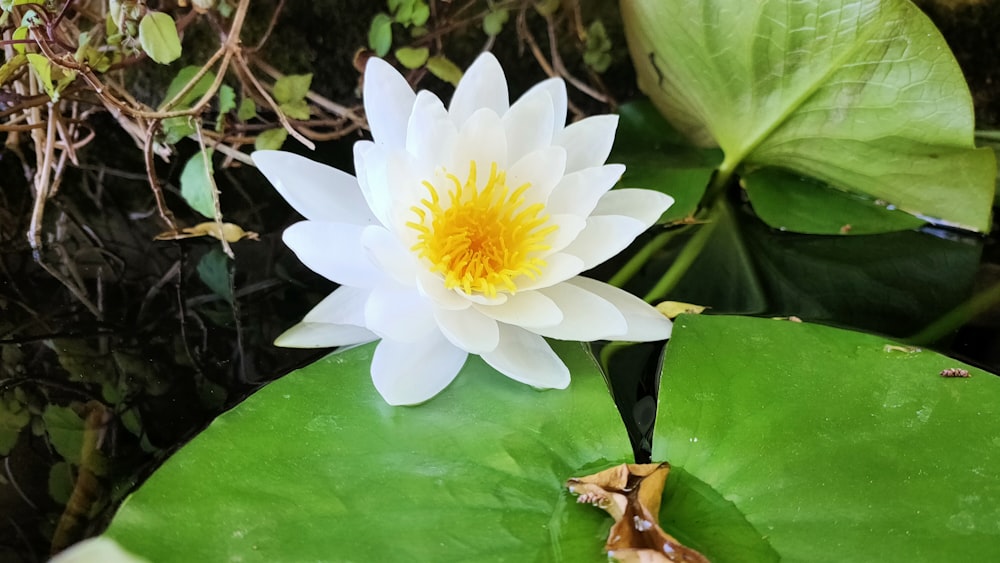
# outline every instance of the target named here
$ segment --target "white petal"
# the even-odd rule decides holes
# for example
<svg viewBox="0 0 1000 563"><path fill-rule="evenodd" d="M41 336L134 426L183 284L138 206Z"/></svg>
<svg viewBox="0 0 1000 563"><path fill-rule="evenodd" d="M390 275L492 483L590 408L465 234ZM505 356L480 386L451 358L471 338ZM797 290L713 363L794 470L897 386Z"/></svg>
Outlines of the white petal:
<svg viewBox="0 0 1000 563"><path fill-rule="evenodd" d="M625 249L640 234L647 228L646 224L635 218L616 215L592 216L587 221L587 225L570 245L563 249L563 253L579 257L585 263L582 271L597 266Z"/></svg>
<svg viewBox="0 0 1000 563"><path fill-rule="evenodd" d="M425 174L429 176L435 167L445 162L454 149L458 130L438 97L429 91L421 90L417 95L412 114L409 119L406 142L406 150L415 157L418 162L427 163L429 167Z"/></svg>
<svg viewBox="0 0 1000 563"><path fill-rule="evenodd" d="M495 162L500 170L506 169L508 160L506 138L499 116L490 109L483 109L474 113L465 123L458 135L452 159L449 163L445 163L449 172L457 176L460 182L465 183L471 162L476 162L477 185L484 186L491 170L491 164ZM434 184L440 188L452 184L440 179Z"/></svg>
<svg viewBox="0 0 1000 563"><path fill-rule="evenodd" d="M583 169L603 165L607 159L612 147L618 122L618 115L597 115L571 124L555 135L555 143L566 148L568 155L566 167L566 174Z"/></svg>
<svg viewBox="0 0 1000 563"><path fill-rule="evenodd" d="M364 77L363 96L366 115L375 143L394 148L403 148L405 145L407 125L415 100L415 94L404 78L390 65L381 59L373 57L367 63Z"/></svg>
<svg viewBox="0 0 1000 563"><path fill-rule="evenodd" d="M492 351L496 348L499 342L499 333L498 324L495 320L484 315L473 308L462 310L455 310L435 309L434 315L440 329L446 338L456 346L472 354L480 354Z"/></svg>
<svg viewBox="0 0 1000 563"><path fill-rule="evenodd" d="M670 338L672 329L672 322L652 306L635 296L625 291L602 282L583 277L578 277L565 282L587 290L601 297L614 305L619 309L627 321L628 329L624 334L616 335L609 335L608 339L634 341L651 341L662 340Z"/></svg>
<svg viewBox="0 0 1000 563"><path fill-rule="evenodd" d="M495 351L481 355L482 359L499 372L516 381L541 388L565 389L570 384L570 374L568 369L542 337L517 327L500 324L500 343Z"/></svg>
<svg viewBox="0 0 1000 563"><path fill-rule="evenodd" d="M587 269L583 260L575 255L559 252L545 257L546 265L539 276L534 281L524 277L518 280L517 285L519 292L532 290L551 286L576 276Z"/></svg>
<svg viewBox="0 0 1000 563"><path fill-rule="evenodd" d="M507 171L507 186L513 190L527 183L531 186L526 192L525 196L529 203L546 203L552 191L562 178L565 167L566 155L565 150L561 147L547 147L528 154L513 164Z"/></svg>
<svg viewBox="0 0 1000 563"><path fill-rule="evenodd" d="M367 251L361 246L361 235L364 227L352 224L309 221L302 221L291 226L284 231L282 239L285 243L308 268L332 281L345 285L360 287L371 287L386 276L370 261Z"/></svg>
<svg viewBox="0 0 1000 563"><path fill-rule="evenodd" d="M304 323L346 324L358 326L364 326L364 308L372 289L347 286L341 286L334 291L309 311L303 319Z"/></svg>
<svg viewBox="0 0 1000 563"><path fill-rule="evenodd" d="M281 195L298 213L312 220L365 224L373 224L375 220L363 196L356 178L342 171L289 152L266 150L252 153L254 163Z"/></svg>
<svg viewBox="0 0 1000 563"><path fill-rule="evenodd" d="M417 264L416 257L402 245L397 237L388 230L380 225L366 227L362 234L362 245L369 251L372 262L380 269L400 284L406 286L414 286L416 282L416 272Z"/></svg>
<svg viewBox="0 0 1000 563"><path fill-rule="evenodd" d="M371 373L373 382L380 395L391 405L405 405L421 403L433 397L443 390L456 377L467 357L467 353L455 347L435 330L419 341L406 343L388 340L382 340L377 346L372 360Z"/></svg>
<svg viewBox="0 0 1000 563"><path fill-rule="evenodd" d="M366 328L383 338L403 342L415 342L425 337L428 331L435 327L433 308L428 300L423 297L416 289L403 287L391 282L374 287L367 301L364 310Z"/></svg>
<svg viewBox="0 0 1000 563"><path fill-rule="evenodd" d="M559 227L545 239L545 243L549 248L540 254L544 258L561 251L575 240L586 226L588 222L583 217L572 215L552 215L549 224L553 224Z"/></svg>
<svg viewBox="0 0 1000 563"><path fill-rule="evenodd" d="M364 328L359 326L334 324L301 322L293 326L280 335L274 342L275 346L294 348L321 348L352 345L370 342L376 340L378 336Z"/></svg>
<svg viewBox="0 0 1000 563"><path fill-rule="evenodd" d="M504 323L524 327L536 327L556 325L562 321L564 315L554 301L537 291L519 291L518 293L510 295L506 303L494 306L477 305L473 306L484 314Z"/></svg>
<svg viewBox="0 0 1000 563"><path fill-rule="evenodd" d="M620 164L609 164L602 166L587 168L564 176L555 188L549 198L546 208L548 212L555 214L573 214L586 217L592 213L601 197L607 193L618 181L625 170L625 166Z"/></svg>
<svg viewBox="0 0 1000 563"><path fill-rule="evenodd" d="M657 222L663 213L673 204L674 200L671 196L653 190L628 188L609 191L601 198L593 212L595 216L617 215L633 217L644 223L647 227Z"/></svg>
<svg viewBox="0 0 1000 563"><path fill-rule="evenodd" d="M554 132L562 129L562 124L555 126L553 102L550 94L545 89L538 89L521 97L502 118L503 125L506 133L510 160L515 161L525 155L540 149L551 146Z"/></svg>
<svg viewBox="0 0 1000 563"><path fill-rule="evenodd" d="M357 141L354 146L354 155L355 167L362 193L373 215L385 226L390 226L389 215L391 204L391 198L389 193L387 172L388 166L388 155L384 149L369 141Z"/></svg>
<svg viewBox="0 0 1000 563"><path fill-rule="evenodd" d="M495 56L488 52L483 52L466 71L458 85L449 107L449 113L457 127L462 128L468 118L481 108L491 109L497 116L503 115L509 108L509 101L507 85L503 70Z"/></svg>
<svg viewBox="0 0 1000 563"><path fill-rule="evenodd" d="M418 263L417 274L417 287L421 294L434 302L436 307L455 310L465 309L472 305L472 302L453 290L445 288L443 278L438 274L425 270Z"/></svg>
<svg viewBox="0 0 1000 563"><path fill-rule="evenodd" d="M625 317L612 303L581 287L567 283L562 283L538 291L551 298L564 314L563 322L551 327L530 328L530 330L544 336L563 340L592 341L607 338L611 335L623 334L627 332L628 327Z"/></svg>
<svg viewBox="0 0 1000 563"><path fill-rule="evenodd" d="M567 93L565 83L561 78L550 78L535 85L524 94L521 99L533 97L537 96L542 91L548 93L553 106L553 132L560 131L566 126L567 109L568 105Z"/></svg>

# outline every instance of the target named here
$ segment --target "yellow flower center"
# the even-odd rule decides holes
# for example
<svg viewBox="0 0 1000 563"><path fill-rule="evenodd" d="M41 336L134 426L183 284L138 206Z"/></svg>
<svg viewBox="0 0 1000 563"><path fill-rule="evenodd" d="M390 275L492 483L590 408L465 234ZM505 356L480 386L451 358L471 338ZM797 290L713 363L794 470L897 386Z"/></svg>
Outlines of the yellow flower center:
<svg viewBox="0 0 1000 563"><path fill-rule="evenodd" d="M411 208L419 220L405 224L418 232L418 242L410 249L429 262L432 271L442 273L447 289L459 288L468 295L475 293L495 298L499 289L514 293L517 289L517 277L524 276L534 280L547 264L538 255L551 247L544 242L558 227L548 224L549 218L542 203L525 205L524 193L531 185L526 183L511 191L506 184L506 173L498 170L497 163L492 163L488 180L481 189L477 184L476 164L473 160L464 185L454 174L445 173L451 186L444 198L438 188L428 181L423 182L430 196Z"/></svg>

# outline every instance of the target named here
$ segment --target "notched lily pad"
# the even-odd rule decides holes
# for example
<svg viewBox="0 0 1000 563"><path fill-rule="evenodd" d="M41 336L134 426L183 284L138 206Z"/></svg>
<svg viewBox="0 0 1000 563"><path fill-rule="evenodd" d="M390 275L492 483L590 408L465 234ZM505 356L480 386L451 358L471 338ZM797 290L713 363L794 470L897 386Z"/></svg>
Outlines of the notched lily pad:
<svg viewBox="0 0 1000 563"><path fill-rule="evenodd" d="M578 495L578 502L591 504L608 512L615 520L604 549L615 561L652 563L663 562L684 562L707 563L708 559L696 551L683 545L660 527L658 517L664 486L670 467L667 462L646 464L622 464L585 477L568 479L567 486L570 492Z"/></svg>

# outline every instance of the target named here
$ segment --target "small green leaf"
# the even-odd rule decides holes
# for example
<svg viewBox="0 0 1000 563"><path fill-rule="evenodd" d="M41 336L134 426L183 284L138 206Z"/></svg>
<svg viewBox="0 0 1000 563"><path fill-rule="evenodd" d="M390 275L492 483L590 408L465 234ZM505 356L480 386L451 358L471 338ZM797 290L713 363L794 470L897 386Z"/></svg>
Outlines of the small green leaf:
<svg viewBox="0 0 1000 563"><path fill-rule="evenodd" d="M47 405L42 415L44 431L48 436L49 442L59 455L68 462L78 465L81 461L84 429L84 422L71 408L55 405Z"/></svg>
<svg viewBox="0 0 1000 563"><path fill-rule="evenodd" d="M313 75L311 74L291 75L287 75L277 80L274 85L274 94L275 100L281 104L289 103L303 100L308 93Z"/></svg>
<svg viewBox="0 0 1000 563"><path fill-rule="evenodd" d="M267 130L261 133L256 137L254 145L256 150L275 150L280 149L286 139L288 134L287 130L281 127L273 129Z"/></svg>
<svg viewBox="0 0 1000 563"><path fill-rule="evenodd" d="M374 51L377 56L382 57L388 53L391 47L392 41L392 31L391 26L393 22L392 17L384 13L379 13L373 19L368 34L368 39L369 47Z"/></svg>
<svg viewBox="0 0 1000 563"><path fill-rule="evenodd" d="M415 69L424 65L428 59L429 53L429 49L425 47L416 48L408 47L404 47L399 49L395 52L395 56L404 67L410 69Z"/></svg>
<svg viewBox="0 0 1000 563"><path fill-rule="evenodd" d="M153 60L161 64L168 64L181 56L181 46L175 22L169 15L162 12L150 11L141 20L139 26L139 41L144 52Z"/></svg>
<svg viewBox="0 0 1000 563"><path fill-rule="evenodd" d="M453 62L443 55L437 55L428 59L426 63L426 67L432 74L440 79L453 85L457 86L462 77L463 73L461 69Z"/></svg>
<svg viewBox="0 0 1000 563"><path fill-rule="evenodd" d="M196 131L193 118L189 116L179 116L164 119L161 123L161 127L164 135L164 144L175 144L179 141L195 133Z"/></svg>
<svg viewBox="0 0 1000 563"><path fill-rule="evenodd" d="M233 304L234 297L231 274L229 267L229 259L219 246L213 246L199 261L197 268L198 275L202 282L217 295L222 298L228 303Z"/></svg>
<svg viewBox="0 0 1000 563"><path fill-rule="evenodd" d="M14 6L32 4L43 4L45 0L0 0L0 9L6 12L10 11Z"/></svg>
<svg viewBox="0 0 1000 563"><path fill-rule="evenodd" d="M224 114L236 108L236 95L234 89L227 85L223 84L218 91L219 105L218 110L220 114Z"/></svg>
<svg viewBox="0 0 1000 563"><path fill-rule="evenodd" d="M537 0L534 5L535 10L541 15L546 16L552 15L559 10L561 4L561 0Z"/></svg>
<svg viewBox="0 0 1000 563"><path fill-rule="evenodd" d="M74 479L72 466L64 461L61 461L54 464L50 469L48 480L48 489L50 498L58 504L65 505L71 497L74 486Z"/></svg>
<svg viewBox="0 0 1000 563"><path fill-rule="evenodd" d="M304 120L308 120L310 116L310 111L308 103L302 99L301 99L279 104L279 106L282 112L287 116L294 119Z"/></svg>
<svg viewBox="0 0 1000 563"><path fill-rule="evenodd" d="M483 19L482 26L484 31L487 35L492 37L497 35L501 32L504 25L509 20L509 11L506 9L497 9L489 12Z"/></svg>
<svg viewBox="0 0 1000 563"><path fill-rule="evenodd" d="M67 70L61 67L54 67L46 56L29 52L26 56L28 60L40 81L47 95L54 101L58 101L61 91L76 78L76 71Z"/></svg>
<svg viewBox="0 0 1000 563"><path fill-rule="evenodd" d="M423 0L418 0L414 6L410 21L413 26L420 27L424 25L429 18L430 12L428 4Z"/></svg>
<svg viewBox="0 0 1000 563"><path fill-rule="evenodd" d="M583 58L585 63L597 73L603 73L610 65L612 61L610 53L612 45L601 20L595 20L589 27L587 33L586 51Z"/></svg>
<svg viewBox="0 0 1000 563"><path fill-rule="evenodd" d="M215 201L213 195L215 187L211 177L213 174L211 158L213 152L212 148L205 151L200 151L190 158L185 165L180 178L181 194L187 203L196 211L209 218L215 218Z"/></svg>
<svg viewBox="0 0 1000 563"><path fill-rule="evenodd" d="M237 117L240 121L245 122L257 116L256 105L252 98L246 97L241 100L237 113Z"/></svg>
<svg viewBox="0 0 1000 563"><path fill-rule="evenodd" d="M210 71L202 75L197 82L181 99L178 103L174 105L174 109L186 109L199 99L208 91L215 79L215 74ZM163 99L164 103L172 99L191 82L196 75L200 71L201 67L192 65L181 68L169 85Z"/></svg>
<svg viewBox="0 0 1000 563"><path fill-rule="evenodd" d="M15 29L12 34L12 40L22 41L27 39L30 29L28 26L22 25ZM14 43L13 46L17 53L21 54L25 53L26 44L22 43Z"/></svg>
<svg viewBox="0 0 1000 563"><path fill-rule="evenodd" d="M5 83L26 64L28 63L27 57L23 54L18 53L13 57L5 62L0 68L0 85Z"/></svg>

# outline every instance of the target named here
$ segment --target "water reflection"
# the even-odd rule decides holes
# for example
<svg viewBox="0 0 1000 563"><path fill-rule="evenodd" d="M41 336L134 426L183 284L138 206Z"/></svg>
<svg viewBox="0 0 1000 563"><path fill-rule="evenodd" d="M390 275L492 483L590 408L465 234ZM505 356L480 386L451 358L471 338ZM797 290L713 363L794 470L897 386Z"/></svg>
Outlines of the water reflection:
<svg viewBox="0 0 1000 563"><path fill-rule="evenodd" d="M32 201L20 167L9 158L0 163L4 183L0 199L0 457L0 561L37 561L99 530L110 516L110 509L172 451L218 415L264 383L316 357L317 353L274 348L271 340L329 291L329 284L304 270L280 243L280 230L296 216L253 171L230 172L224 202L230 220L262 233L261 240L235 243L236 262L228 261L213 239L153 242L160 229L144 175L118 170L106 163L75 170L47 207L45 249L35 262L24 236ZM173 209L186 212L174 189Z"/></svg>

